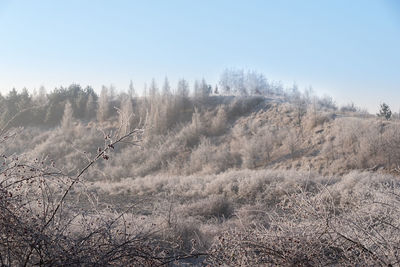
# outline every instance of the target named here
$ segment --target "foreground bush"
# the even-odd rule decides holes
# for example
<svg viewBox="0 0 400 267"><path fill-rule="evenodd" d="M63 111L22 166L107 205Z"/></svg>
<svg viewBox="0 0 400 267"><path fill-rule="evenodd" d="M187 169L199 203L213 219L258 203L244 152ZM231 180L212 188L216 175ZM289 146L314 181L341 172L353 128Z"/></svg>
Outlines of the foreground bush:
<svg viewBox="0 0 400 267"><path fill-rule="evenodd" d="M53 166L51 161L36 159L32 160L4 155L0 175L0 266L7 266L105 266L109 265L126 266L146 266L165 265L171 262L191 257L191 254L182 254L175 244L155 238L154 231L151 225L140 225L131 214L129 208L119 213L113 212L112 208L99 208L91 194L85 190L85 184L82 180L84 172L99 159L108 160L108 153L120 142L134 135L138 131L134 131L124 136L118 137L113 141L110 136L105 136L105 147L98 150L98 154L74 177L67 176L60 170ZM6 134L2 139L3 144L7 142ZM130 142L138 142L134 139Z"/></svg>
<svg viewBox="0 0 400 267"><path fill-rule="evenodd" d="M341 183L332 186L320 185L317 193L312 193L300 185L298 192L290 195L273 210L264 215L264 223L241 224L222 233L215 241L209 252L210 256L209 261L210 265L247 266L383 266L396 266L400 264L400 213L398 209L400 202L400 189L398 181L382 179L373 183L371 179L371 174L356 175L362 181L355 181L348 176L346 181L354 184L347 184L349 190L344 190ZM368 191L366 185L371 186Z"/></svg>

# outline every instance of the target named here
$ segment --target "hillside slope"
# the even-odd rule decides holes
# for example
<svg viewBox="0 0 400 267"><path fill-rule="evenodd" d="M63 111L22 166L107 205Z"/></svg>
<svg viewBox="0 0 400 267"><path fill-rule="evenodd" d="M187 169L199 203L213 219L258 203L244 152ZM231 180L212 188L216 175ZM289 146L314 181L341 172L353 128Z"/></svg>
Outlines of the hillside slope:
<svg viewBox="0 0 400 267"><path fill-rule="evenodd" d="M206 102L192 100L180 117L173 113L161 114L157 109L149 110L140 131L128 141L112 145L112 141L124 136L124 120L115 116L106 121L83 121L64 116L60 127L53 128L31 127L26 129L12 128L0 140L4 163L0 173L0 222L4 230L1 236L20 245L16 247L6 242L0 243L0 255L10 250L21 251L43 243L31 257L38 262L44 259L41 248L45 247L49 262L83 262L97 264L125 264L132 262L142 265L161 264L165 261L176 264L251 266L298 265L386 265L399 263L399 203L400 125L398 121L386 121L364 113L339 111L334 106L315 101L301 102L279 98L252 97L212 97ZM78 180L73 177L103 149L107 150ZM64 251L76 250L73 256L59 251L57 247L64 247ZM22 223L11 224L9 213ZM18 258L16 254L14 263L23 263L26 257ZM32 234L32 238L25 239L26 231ZM98 248L92 244L104 244Z"/></svg>

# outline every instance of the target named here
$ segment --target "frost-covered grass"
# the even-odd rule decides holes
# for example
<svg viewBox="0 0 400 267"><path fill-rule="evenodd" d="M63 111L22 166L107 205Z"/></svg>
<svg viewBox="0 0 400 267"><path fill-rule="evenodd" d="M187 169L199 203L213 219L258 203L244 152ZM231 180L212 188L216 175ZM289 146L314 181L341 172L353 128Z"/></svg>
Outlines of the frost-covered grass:
<svg viewBox="0 0 400 267"><path fill-rule="evenodd" d="M210 256L205 260L214 264L243 265L247 266L262 265L340 265L347 264L377 265L398 264L400 257L398 250L400 243L400 212L398 208L400 197L400 181L398 177L386 174L355 171L343 176L330 176L326 177L310 173L276 170L238 170L215 175L165 176L152 176L110 183L100 182L93 183L90 187L101 195L123 196L121 200L137 197L147 199L140 211L147 210L146 219L157 223L166 232L185 241L186 247L192 240L191 249L206 250Z"/></svg>
<svg viewBox="0 0 400 267"><path fill-rule="evenodd" d="M189 111L179 123L170 118L168 127L157 129L145 124L139 147L135 140L109 147L110 136L118 137L118 124L111 121L96 123L74 122L67 132L63 127L14 129L0 139L0 147L4 154L0 177L0 265L58 265L62 263L73 265L157 265L183 264L245 266L270 265L399 265L400 230L399 219L400 181L397 175L400 162L399 125L397 121L384 121L351 113L339 113L334 109L305 110L301 114L294 103L269 102L257 96L218 102ZM74 182L74 177L104 146L111 151ZM71 183L75 184L60 206L58 201Z"/></svg>

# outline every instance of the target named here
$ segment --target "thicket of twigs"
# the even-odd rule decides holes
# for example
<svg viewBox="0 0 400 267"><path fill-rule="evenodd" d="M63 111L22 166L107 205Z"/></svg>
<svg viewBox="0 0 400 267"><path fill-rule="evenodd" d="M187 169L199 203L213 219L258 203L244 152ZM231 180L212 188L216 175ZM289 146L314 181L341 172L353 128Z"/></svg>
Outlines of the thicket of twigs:
<svg viewBox="0 0 400 267"><path fill-rule="evenodd" d="M111 209L99 209L93 197L85 190L84 175L86 170L95 164L97 160L108 160L109 152L122 141L137 144L140 130L135 130L123 136L105 136L105 146L98 149L98 152L76 176L72 177L66 175L47 159L29 159L3 154L0 172L0 266L105 266L109 265L128 266L153 266L162 265L196 256L192 254L183 254L178 245L166 240L155 239L155 229L134 223L129 208L121 212L115 212ZM11 140L13 133L2 133L1 141L3 145ZM81 207L82 199L91 205L90 209Z"/></svg>
<svg viewBox="0 0 400 267"><path fill-rule="evenodd" d="M275 209L254 212L264 212L262 223L258 222L251 224L240 224L236 227L226 231L217 238L211 248L208 261L214 266L226 264L230 266L376 266L398 266L400 262L400 189L398 180L377 179L378 181L368 181L366 172L361 183L368 183L355 187L349 184L349 189L315 183L310 187L300 185L297 192L286 197Z"/></svg>

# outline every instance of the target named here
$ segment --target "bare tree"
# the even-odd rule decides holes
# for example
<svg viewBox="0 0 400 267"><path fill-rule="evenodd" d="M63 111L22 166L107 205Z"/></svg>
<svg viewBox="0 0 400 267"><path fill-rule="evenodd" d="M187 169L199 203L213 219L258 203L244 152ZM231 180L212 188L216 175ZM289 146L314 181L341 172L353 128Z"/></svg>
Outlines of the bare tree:
<svg viewBox="0 0 400 267"><path fill-rule="evenodd" d="M132 126L134 113L133 114L133 110L132 101L130 97L126 97L128 98L124 98L121 102L121 107L118 111L120 128L121 128L121 134L124 135L130 132Z"/></svg>
<svg viewBox="0 0 400 267"><path fill-rule="evenodd" d="M244 84L245 80L244 74L243 70L227 69L225 70L224 70L220 77L220 79L219 83L221 87L223 92L226 94L243 95L247 95L247 91Z"/></svg>

